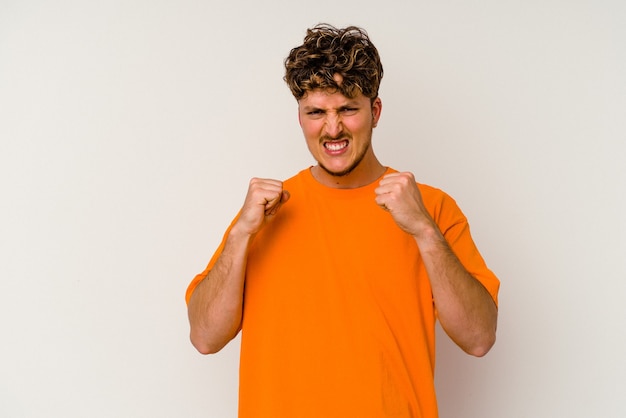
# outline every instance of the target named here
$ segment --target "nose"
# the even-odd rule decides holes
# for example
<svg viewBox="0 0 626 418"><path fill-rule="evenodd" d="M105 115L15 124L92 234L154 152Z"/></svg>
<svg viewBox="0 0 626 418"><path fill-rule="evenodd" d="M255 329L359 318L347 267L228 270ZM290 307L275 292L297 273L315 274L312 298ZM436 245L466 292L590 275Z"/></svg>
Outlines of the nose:
<svg viewBox="0 0 626 418"><path fill-rule="evenodd" d="M335 113L332 113L327 116L325 123L325 133L332 138L336 138L342 133L343 127L342 122L340 116Z"/></svg>

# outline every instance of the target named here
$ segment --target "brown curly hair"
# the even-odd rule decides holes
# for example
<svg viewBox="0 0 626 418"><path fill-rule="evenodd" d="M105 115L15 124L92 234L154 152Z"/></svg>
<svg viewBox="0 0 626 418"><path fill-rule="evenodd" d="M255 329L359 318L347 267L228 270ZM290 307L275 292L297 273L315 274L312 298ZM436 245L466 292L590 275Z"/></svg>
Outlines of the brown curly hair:
<svg viewBox="0 0 626 418"><path fill-rule="evenodd" d="M310 91L317 89L329 89L341 92L345 97L354 98L360 93L373 101L378 95L379 86L383 75L383 67L377 49L370 40L364 29L354 26L339 29L327 24L320 24L308 30L302 45L292 49L284 63L286 71L284 78L294 96L298 101ZM338 73L341 77L339 82L333 77Z"/></svg>

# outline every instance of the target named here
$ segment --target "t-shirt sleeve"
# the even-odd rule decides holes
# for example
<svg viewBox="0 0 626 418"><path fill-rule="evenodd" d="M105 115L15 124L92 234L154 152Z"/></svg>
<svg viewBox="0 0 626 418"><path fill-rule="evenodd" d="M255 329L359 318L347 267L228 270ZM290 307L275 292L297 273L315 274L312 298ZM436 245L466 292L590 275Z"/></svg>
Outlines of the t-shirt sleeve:
<svg viewBox="0 0 626 418"><path fill-rule="evenodd" d="M483 258L477 248L470 233L470 227L467 219L455 201L449 196L443 192L439 191L441 195L433 209L433 215L434 219L453 251L467 271L485 287L492 297L495 303L498 304L498 294L500 282L496 276L487 266Z"/></svg>
<svg viewBox="0 0 626 418"><path fill-rule="evenodd" d="M226 240L230 231L240 215L238 213L229 226L224 234L221 242L217 249L211 258L208 264L204 270L200 273L195 276L188 286L186 291L185 298L187 304L188 304L193 293L196 288L200 282L206 278L209 272L213 267L223 250Z"/></svg>

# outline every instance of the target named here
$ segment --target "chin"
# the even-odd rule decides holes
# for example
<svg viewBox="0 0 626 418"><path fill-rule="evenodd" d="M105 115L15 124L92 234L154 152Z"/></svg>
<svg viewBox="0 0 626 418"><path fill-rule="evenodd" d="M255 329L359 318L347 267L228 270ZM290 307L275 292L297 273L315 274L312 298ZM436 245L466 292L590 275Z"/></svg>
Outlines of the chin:
<svg viewBox="0 0 626 418"><path fill-rule="evenodd" d="M344 177L350 174L356 167L356 165L354 165L342 168L330 168L319 162L319 166L323 169L323 171L330 175L334 177Z"/></svg>

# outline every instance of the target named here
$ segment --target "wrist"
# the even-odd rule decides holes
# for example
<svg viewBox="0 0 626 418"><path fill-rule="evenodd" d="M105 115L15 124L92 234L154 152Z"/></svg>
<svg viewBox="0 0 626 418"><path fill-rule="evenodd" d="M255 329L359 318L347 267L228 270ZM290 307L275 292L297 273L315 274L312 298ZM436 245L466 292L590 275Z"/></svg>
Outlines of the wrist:
<svg viewBox="0 0 626 418"><path fill-rule="evenodd" d="M250 231L244 226L239 222L234 224L229 233L229 239L239 242L244 242L251 241L256 234Z"/></svg>
<svg viewBox="0 0 626 418"><path fill-rule="evenodd" d="M434 248L440 247L442 243L446 242L444 237L437 225L433 222L428 222L418 228L415 233L412 234L418 245L420 249L420 251L424 252Z"/></svg>

